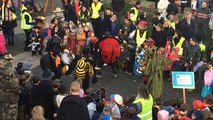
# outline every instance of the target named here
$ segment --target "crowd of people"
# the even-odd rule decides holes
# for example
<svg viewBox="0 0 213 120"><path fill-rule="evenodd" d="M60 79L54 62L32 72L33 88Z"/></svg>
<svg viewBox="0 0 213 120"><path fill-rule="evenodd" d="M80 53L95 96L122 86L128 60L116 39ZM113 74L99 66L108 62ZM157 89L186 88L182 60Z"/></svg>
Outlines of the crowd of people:
<svg viewBox="0 0 213 120"><path fill-rule="evenodd" d="M1 0L1 14L0 43L0 54L5 57L0 60L0 95L5 97L0 97L0 119L5 120L24 120L26 119L39 120L126 120L130 119L137 120L189 120L193 119L198 120L208 120L213 119L213 58L213 17L212 13L213 7L213 1L197 0L156 0L155 3L156 10L151 21L147 17L148 11L142 11L140 5L144 3L140 1L135 2L128 11L122 11L127 1L123 0L111 0L111 7L107 8L100 0L62 0L62 4L63 8L58 7L54 9L54 1L50 0L52 16L51 21L47 21L45 16L48 12L48 0L45 0L44 9L42 3L37 3L32 0L20 0L17 4L17 0ZM172 83L172 78L171 73L174 71L187 71L194 72L195 80L203 83L203 87L200 93L204 100L194 100L191 107L187 103L182 104L182 99L178 98L174 98L169 101L163 101L163 82L165 79ZM89 86L91 80L94 85L102 76L102 68L105 63L112 68L113 77L117 79L117 70L119 69L127 74L138 76L143 82L137 86L137 96L132 96L129 98L125 98L118 94L113 94L108 97L104 88L94 90ZM31 68L32 64L28 61L24 62L19 62L13 71L12 64L15 58L7 51L6 45L12 46L16 46L14 40L14 28L17 27L17 17L15 5L19 5L21 18L21 28L25 34L25 42L24 51L32 51L32 56L41 55L40 66L42 70L41 75L32 75ZM74 71L75 78L68 91L65 86L60 84L62 75L70 75Z"/></svg>

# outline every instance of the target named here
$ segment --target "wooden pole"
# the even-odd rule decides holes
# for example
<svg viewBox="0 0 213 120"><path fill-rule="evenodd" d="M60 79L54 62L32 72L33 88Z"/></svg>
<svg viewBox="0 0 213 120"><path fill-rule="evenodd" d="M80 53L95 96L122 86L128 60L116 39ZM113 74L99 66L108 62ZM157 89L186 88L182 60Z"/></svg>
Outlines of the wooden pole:
<svg viewBox="0 0 213 120"><path fill-rule="evenodd" d="M186 101L186 91L184 87L183 89L183 102L185 105Z"/></svg>

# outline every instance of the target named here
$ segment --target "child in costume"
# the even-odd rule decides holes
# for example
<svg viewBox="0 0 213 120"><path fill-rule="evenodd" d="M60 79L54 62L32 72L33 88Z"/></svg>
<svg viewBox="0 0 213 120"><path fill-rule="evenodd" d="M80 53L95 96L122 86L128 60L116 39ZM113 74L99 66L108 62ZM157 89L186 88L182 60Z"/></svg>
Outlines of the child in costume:
<svg viewBox="0 0 213 120"><path fill-rule="evenodd" d="M35 26L34 29L35 30L31 33L30 38L31 36L31 44L27 47L31 47L32 49L31 48L32 52L32 56L35 56L37 52L38 51L40 55L42 55L41 42L42 44L43 36L40 31L40 27L39 26Z"/></svg>
<svg viewBox="0 0 213 120"><path fill-rule="evenodd" d="M211 64L207 64L208 71L207 69L206 72L204 74L204 86L202 90L202 94L201 92L202 97L204 97L205 99L206 95L211 94L213 93L211 93L212 91L212 86L211 86L213 79L213 68Z"/></svg>
<svg viewBox="0 0 213 120"><path fill-rule="evenodd" d="M140 60L142 60L144 55L145 51L142 45L142 48L140 48L136 49L136 56L135 61L133 67L133 71L134 75L139 76L143 75L142 74L142 73L143 72L139 71L140 65Z"/></svg>

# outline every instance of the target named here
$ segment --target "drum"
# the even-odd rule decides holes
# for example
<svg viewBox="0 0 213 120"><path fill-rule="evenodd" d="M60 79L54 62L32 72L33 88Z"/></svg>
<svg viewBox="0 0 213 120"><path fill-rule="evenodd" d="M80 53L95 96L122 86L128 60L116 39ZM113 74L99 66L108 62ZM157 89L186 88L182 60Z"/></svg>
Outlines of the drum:
<svg viewBox="0 0 213 120"><path fill-rule="evenodd" d="M61 56L61 60L65 65L69 65L72 61L74 58L74 56L69 54L70 53L62 53Z"/></svg>

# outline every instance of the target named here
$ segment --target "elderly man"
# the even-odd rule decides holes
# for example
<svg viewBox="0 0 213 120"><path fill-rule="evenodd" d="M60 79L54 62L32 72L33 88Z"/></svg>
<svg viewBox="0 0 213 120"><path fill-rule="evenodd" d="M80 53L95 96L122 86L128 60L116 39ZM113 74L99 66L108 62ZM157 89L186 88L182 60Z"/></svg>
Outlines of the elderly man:
<svg viewBox="0 0 213 120"><path fill-rule="evenodd" d="M18 110L19 90L19 82L18 75L17 75L12 67L12 63L11 62L15 59L11 54L7 54L4 59L0 60L0 96L0 120L16 120L17 118Z"/></svg>

